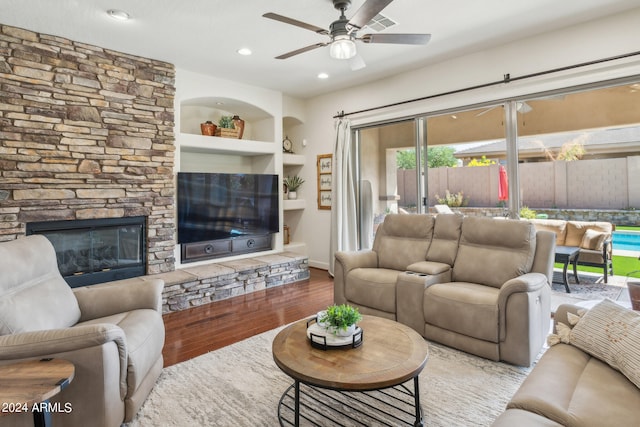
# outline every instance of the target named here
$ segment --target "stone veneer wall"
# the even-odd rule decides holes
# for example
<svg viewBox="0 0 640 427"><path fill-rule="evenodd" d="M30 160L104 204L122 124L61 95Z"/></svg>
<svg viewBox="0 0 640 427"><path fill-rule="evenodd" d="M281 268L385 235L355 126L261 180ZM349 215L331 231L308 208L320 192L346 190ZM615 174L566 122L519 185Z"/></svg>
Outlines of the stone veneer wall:
<svg viewBox="0 0 640 427"><path fill-rule="evenodd" d="M308 257L291 252L284 252L279 254L259 256L252 258L236 260L184 268L171 272L154 275L149 277L162 279L165 283L162 299L163 313L178 311L205 304L266 289L307 279L310 275L308 264Z"/></svg>
<svg viewBox="0 0 640 427"><path fill-rule="evenodd" d="M0 24L0 241L15 239L25 233L25 223L34 221L121 217L143 215L148 217L148 274L174 271L175 230L173 169L174 165L174 122L175 70L172 64L120 53L58 37L41 34Z"/></svg>

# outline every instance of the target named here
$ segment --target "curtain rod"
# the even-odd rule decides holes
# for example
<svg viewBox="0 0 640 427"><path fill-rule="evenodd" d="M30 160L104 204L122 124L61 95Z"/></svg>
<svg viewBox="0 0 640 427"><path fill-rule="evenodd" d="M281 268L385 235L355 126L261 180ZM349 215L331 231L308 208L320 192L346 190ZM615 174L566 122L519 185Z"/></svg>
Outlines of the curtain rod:
<svg viewBox="0 0 640 427"><path fill-rule="evenodd" d="M503 79L473 86L449 91L412 99L355 111L346 113L343 111L338 112L333 118L343 118L352 115L398 106L448 95L456 94L469 91L493 86L531 78L583 67L636 56L640 55L640 51L636 51L629 53L610 57L581 63L538 72L515 77L511 77L509 73L504 74Z"/></svg>

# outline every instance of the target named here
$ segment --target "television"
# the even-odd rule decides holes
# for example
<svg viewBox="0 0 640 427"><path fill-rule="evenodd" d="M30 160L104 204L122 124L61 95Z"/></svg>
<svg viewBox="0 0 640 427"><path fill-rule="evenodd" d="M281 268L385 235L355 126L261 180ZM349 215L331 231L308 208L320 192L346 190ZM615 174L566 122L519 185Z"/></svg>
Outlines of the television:
<svg viewBox="0 0 640 427"><path fill-rule="evenodd" d="M279 192L278 175L237 173L233 174L219 173L202 173L178 172L177 180L178 243L183 244L241 237L267 235L279 232Z"/></svg>

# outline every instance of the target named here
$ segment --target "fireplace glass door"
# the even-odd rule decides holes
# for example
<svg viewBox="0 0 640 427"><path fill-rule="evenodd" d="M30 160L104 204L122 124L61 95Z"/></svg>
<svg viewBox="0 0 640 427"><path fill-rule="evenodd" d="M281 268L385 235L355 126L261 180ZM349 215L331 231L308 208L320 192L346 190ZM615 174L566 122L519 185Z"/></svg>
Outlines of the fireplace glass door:
<svg viewBox="0 0 640 427"><path fill-rule="evenodd" d="M30 223L27 228L27 234L41 234L48 238L55 248L58 265L61 274L72 287L99 283L107 281L133 277L145 274L145 244L146 234L144 217L80 221L73 221Z"/></svg>

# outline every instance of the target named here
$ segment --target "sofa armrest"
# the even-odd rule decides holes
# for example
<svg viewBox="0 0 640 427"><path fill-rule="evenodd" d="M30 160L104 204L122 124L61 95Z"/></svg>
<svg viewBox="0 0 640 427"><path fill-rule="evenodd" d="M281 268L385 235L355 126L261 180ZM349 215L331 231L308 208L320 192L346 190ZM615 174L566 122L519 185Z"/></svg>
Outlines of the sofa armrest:
<svg viewBox="0 0 640 427"><path fill-rule="evenodd" d="M503 285L500 289L498 297L499 320L501 326L506 324L506 311L507 301L510 296L516 293L522 293L537 292L545 287L549 287L546 275L539 273L532 272L520 276L507 281ZM500 339L504 340L506 332L504 327L500 327Z"/></svg>
<svg viewBox="0 0 640 427"><path fill-rule="evenodd" d="M82 325L64 329L42 330L0 336L0 360L17 360L31 358L42 358L57 354L76 351L109 343L115 343L118 351L120 375L120 394L123 399L126 393L127 357L126 337L123 330L114 324L100 324Z"/></svg>
<svg viewBox="0 0 640 427"><path fill-rule="evenodd" d="M372 250L363 250L359 251L339 251L335 253L336 262L340 263L343 267L344 272L347 273L356 268L374 268L378 267L378 262L377 253Z"/></svg>
<svg viewBox="0 0 640 427"><path fill-rule="evenodd" d="M378 265L378 260L377 253L371 250L363 250L359 251L339 251L335 253L334 276L334 302L337 304L346 304L345 287L348 273L354 269L359 268L376 268Z"/></svg>
<svg viewBox="0 0 640 427"><path fill-rule="evenodd" d="M137 309L151 309L161 313L162 292L164 288L164 281L160 279L137 278L105 283L73 289L81 311L80 321L91 320Z"/></svg>
<svg viewBox="0 0 640 427"><path fill-rule="evenodd" d="M571 304L560 304L556 310L553 317L553 334L557 333L556 325L560 322L566 325L571 328L573 327L568 318L568 313L572 314L577 315L579 310L584 310L584 308Z"/></svg>

